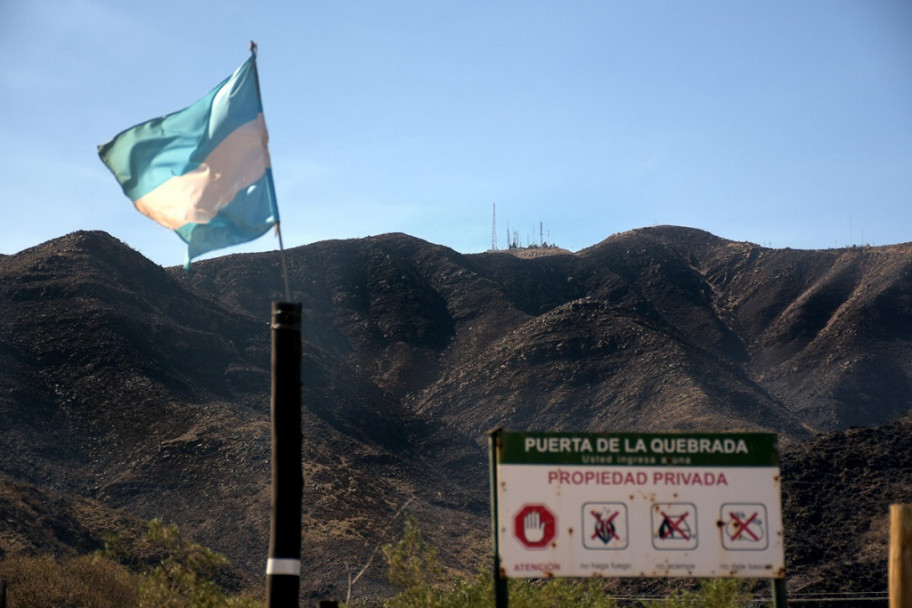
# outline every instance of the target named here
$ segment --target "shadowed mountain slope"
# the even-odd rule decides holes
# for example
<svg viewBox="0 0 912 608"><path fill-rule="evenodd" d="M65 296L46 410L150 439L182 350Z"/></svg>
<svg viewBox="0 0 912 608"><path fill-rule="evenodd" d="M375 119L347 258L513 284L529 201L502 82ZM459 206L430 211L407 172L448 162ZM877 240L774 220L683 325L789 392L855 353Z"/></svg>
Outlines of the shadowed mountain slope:
<svg viewBox="0 0 912 608"><path fill-rule="evenodd" d="M344 597L349 573L355 575L377 546L399 534L394 519L403 506L419 515L451 567L474 572L488 542L486 432L490 428L576 430L775 429L796 452L816 432L887 424L912 408L912 244L822 251L772 250L684 228L660 227L617 234L586 250L525 259L501 252L466 255L401 234L309 245L286 251L293 300L303 302L304 504L305 592L311 597ZM259 577L265 557L268 526L270 301L282 298L278 253L234 255L195 263L189 275L179 268L162 269L105 233L80 231L0 260L0 471L13 480L145 518L164 517ZM352 591L361 596L386 590L383 570L375 561ZM820 565L796 561L807 573Z"/></svg>

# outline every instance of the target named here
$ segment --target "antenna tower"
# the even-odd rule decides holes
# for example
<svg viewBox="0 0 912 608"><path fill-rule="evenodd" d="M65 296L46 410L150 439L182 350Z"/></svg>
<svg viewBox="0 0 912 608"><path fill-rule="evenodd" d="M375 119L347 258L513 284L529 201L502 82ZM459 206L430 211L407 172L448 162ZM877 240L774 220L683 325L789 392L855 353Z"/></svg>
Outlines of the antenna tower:
<svg viewBox="0 0 912 608"><path fill-rule="evenodd" d="M496 218L496 203L492 203L493 208L492 231L492 238L491 251L498 251L497 235Z"/></svg>

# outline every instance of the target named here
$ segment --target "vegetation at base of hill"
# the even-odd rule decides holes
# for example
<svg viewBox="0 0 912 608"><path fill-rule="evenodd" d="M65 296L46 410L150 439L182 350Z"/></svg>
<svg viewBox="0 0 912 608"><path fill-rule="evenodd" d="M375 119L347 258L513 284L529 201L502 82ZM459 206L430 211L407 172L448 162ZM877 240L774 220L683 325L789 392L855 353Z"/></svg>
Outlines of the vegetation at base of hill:
<svg viewBox="0 0 912 608"><path fill-rule="evenodd" d="M0 563L0 579L7 583L7 608L261 608L262 600L245 595L231 595L219 582L226 577L227 560L221 555L182 538L176 526L152 519L145 534L136 540L119 534L108 537L104 551L62 560L49 555L27 556L7 556ZM494 605L494 585L490 573L482 572L470 577L447 578L439 561L438 550L424 538L420 525L414 516L407 516L402 540L383 546L390 582L402 589L397 595L380 603L357 600L348 604L349 608L376 606L383 608L474 608ZM617 602L605 592L598 579L556 579L534 581L513 579L508 582L510 608L617 608ZM752 598L743 581L736 579L704 580L697 591L679 591L664 599L640 601L643 608L736 608L748 605Z"/></svg>
<svg viewBox="0 0 912 608"><path fill-rule="evenodd" d="M225 578L226 558L202 546L182 539L175 524L165 525L159 520L151 520L145 534L137 539L120 536L109 536L104 550L93 554L61 559L48 555L29 556L25 555L7 556L0 562L0 578L7 583L7 608L256 608L262 605L257 599L243 595L231 595L219 582Z"/></svg>
<svg viewBox="0 0 912 608"><path fill-rule="evenodd" d="M437 549L425 540L418 522L414 516L407 516L403 537L400 541L383 546L383 553L389 567L388 580L402 590L396 596L379 604L383 608L474 608L494 605L494 588L492 575L485 571L472 577L447 579L439 562ZM617 602L605 593L598 579L578 579L557 578L535 581L512 579L508 581L509 605L513 608L617 608ZM679 591L662 600L642 600L642 608L691 608L696 606L711 608L736 608L748 605L752 598L744 581L737 579L709 579L701 582L700 589L693 591ZM357 608L373 605L368 602L356 601L348 604L349 608Z"/></svg>
<svg viewBox="0 0 912 608"><path fill-rule="evenodd" d="M125 606L137 606L139 577L120 564L106 557L97 554L81 556L60 560L50 555L24 556L6 556L0 564L0 578L6 582L7 604L8 608L47 608L60 606L84 608L121 608Z"/></svg>
<svg viewBox="0 0 912 608"><path fill-rule="evenodd" d="M659 600L647 600L642 602L643 608L683 608L706 607L732 608L757 604L747 590L747 585L743 579L706 579L701 582L700 588L695 591L680 590L666 598Z"/></svg>

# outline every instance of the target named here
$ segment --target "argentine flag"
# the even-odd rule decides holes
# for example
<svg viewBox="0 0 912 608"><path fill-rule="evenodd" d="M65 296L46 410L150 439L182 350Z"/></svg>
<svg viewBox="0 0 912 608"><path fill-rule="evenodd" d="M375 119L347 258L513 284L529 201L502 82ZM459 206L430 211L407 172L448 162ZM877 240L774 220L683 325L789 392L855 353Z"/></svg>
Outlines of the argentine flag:
<svg viewBox="0 0 912 608"><path fill-rule="evenodd" d="M279 221L267 143L268 137L262 109L254 51L250 58L230 76L201 99L185 109L138 125L124 131L98 149L99 156L112 172L137 209L163 226L173 229L187 244L187 263L203 253L256 239Z"/></svg>

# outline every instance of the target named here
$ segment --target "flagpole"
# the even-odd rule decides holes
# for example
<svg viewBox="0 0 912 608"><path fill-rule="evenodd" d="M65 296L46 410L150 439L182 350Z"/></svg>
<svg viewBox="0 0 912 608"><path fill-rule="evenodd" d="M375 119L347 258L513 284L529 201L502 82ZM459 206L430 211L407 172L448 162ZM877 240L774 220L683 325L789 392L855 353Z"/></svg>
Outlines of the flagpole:
<svg viewBox="0 0 912 608"><path fill-rule="evenodd" d="M276 222L275 227L279 242L280 256L282 271L282 276L284 284L284 288L285 302L291 302L289 284L287 273L287 269L285 252L283 244L280 222Z"/></svg>
<svg viewBox="0 0 912 608"><path fill-rule="evenodd" d="M275 208L275 229L278 236L284 293L284 302L272 302L271 403L271 503L269 543L266 573L266 608L296 608L299 604L301 569L301 510L303 487L301 413L301 302L291 302L286 259L279 218ZM256 61L257 44L251 40L249 49ZM275 192L271 172L267 170L266 175L271 191ZM255 70L257 92L259 88L257 69Z"/></svg>
<svg viewBox="0 0 912 608"><path fill-rule="evenodd" d="M280 225L280 221L276 221L275 226L276 233L278 237L282 270L282 274L284 285L285 302L291 302L289 285L287 273L287 267L282 235ZM258 47L255 41L251 40L249 44L249 49L255 59L257 55ZM275 193L275 188L273 183L271 174L267 171L267 178L270 182L270 189ZM256 87L259 92L258 70L255 70L257 80ZM278 214L275 218L278 220Z"/></svg>

